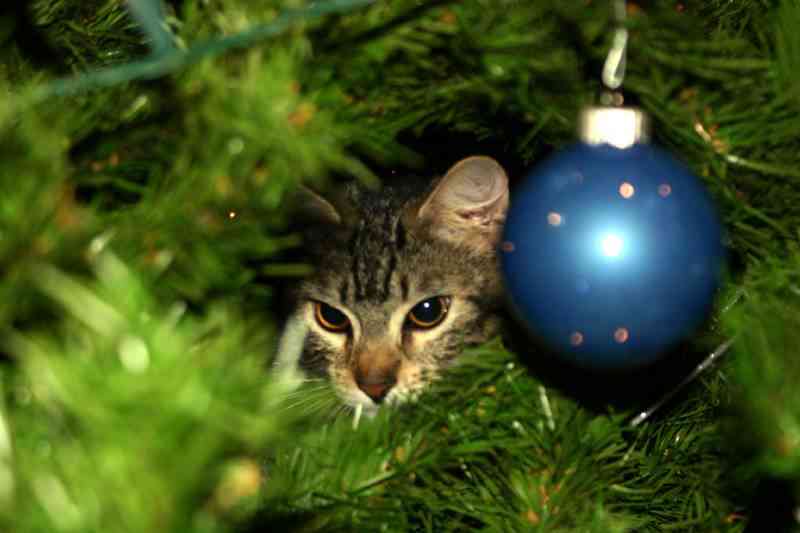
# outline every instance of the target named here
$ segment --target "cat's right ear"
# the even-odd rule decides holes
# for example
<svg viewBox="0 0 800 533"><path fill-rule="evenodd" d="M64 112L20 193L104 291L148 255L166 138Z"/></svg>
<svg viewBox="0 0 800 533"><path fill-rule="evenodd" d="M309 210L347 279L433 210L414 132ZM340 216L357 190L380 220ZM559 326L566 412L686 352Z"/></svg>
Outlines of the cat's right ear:
<svg viewBox="0 0 800 533"><path fill-rule="evenodd" d="M308 187L301 185L295 189L290 199L292 205L291 212L307 223L314 224L322 224L337 225L342 222L342 216L333 204Z"/></svg>

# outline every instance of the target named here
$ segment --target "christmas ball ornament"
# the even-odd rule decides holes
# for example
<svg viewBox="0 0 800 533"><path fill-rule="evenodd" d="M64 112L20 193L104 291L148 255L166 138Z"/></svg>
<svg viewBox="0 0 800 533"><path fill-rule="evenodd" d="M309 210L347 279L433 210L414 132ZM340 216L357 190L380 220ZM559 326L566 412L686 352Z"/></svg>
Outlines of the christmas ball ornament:
<svg viewBox="0 0 800 533"><path fill-rule="evenodd" d="M711 201L699 180L669 154L648 144L647 118L641 111L629 108L591 108L582 112L579 143L551 158L530 175L512 197L500 253L503 274L515 310L531 331L570 361L581 366L602 369L632 369L652 362L700 325L711 308L723 264L722 229Z"/></svg>

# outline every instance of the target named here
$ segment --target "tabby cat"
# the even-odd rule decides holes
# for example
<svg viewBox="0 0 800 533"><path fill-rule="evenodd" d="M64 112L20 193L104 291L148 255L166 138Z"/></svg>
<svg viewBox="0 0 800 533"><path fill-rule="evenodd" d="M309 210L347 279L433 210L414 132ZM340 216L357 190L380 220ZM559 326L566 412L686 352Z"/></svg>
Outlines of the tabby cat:
<svg viewBox="0 0 800 533"><path fill-rule="evenodd" d="M396 404L412 398L456 359L464 347L484 342L498 333L502 295L502 288L495 251L509 203L508 180L503 168L491 157L473 156L456 163L441 179L420 183L411 181L373 191L351 185L329 201L307 190L302 207L313 221L306 235L307 248L316 273L301 282L293 294L294 308L284 329L279 347L278 364L286 368L300 368L305 375L329 378L344 403L372 415L380 404Z"/></svg>

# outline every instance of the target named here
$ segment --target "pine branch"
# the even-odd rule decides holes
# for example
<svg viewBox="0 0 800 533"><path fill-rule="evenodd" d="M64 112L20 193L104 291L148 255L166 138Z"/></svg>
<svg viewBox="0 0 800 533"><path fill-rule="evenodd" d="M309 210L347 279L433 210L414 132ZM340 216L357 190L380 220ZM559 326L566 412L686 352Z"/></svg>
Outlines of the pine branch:
<svg viewBox="0 0 800 533"><path fill-rule="evenodd" d="M495 151L518 178L542 155L572 141L576 113L598 95L598 69L607 50L607 6L602 2L364 2L294 2L286 15L284 2L225 0L180 3L166 18L175 47L156 57L146 55L154 39L142 33L119 2L33 1L27 28L59 51L49 69L29 47L10 38L2 43L3 104L0 108L0 247L4 394L0 431L0 522L6 530L239 530L258 529L443 531L468 529L564 531L742 531L759 478L780 478L791 487L800 476L796 458L794 338L797 208L798 9L794 2L712 1L679 9L672 3L643 3L629 12L632 37L626 97L654 116L658 140L687 160L716 196L737 265L725 290L747 289L746 305L719 320L724 333L737 336L732 363L686 390L655 419L632 431L625 424L628 412L598 413L525 371L521 360L496 343L479 349L417 404L354 424L326 385L313 382L286 398L265 366L277 326L279 281L261 275L303 272L302 257L281 261L280 254L301 244L288 230L284 198L302 181L324 186L334 174L375 182L389 168L415 166L430 175L466 150ZM50 86L46 74L66 67L87 76ZM428 142L436 135L468 144L454 147ZM31 87L41 99L19 108ZM26 27L10 15L11 28ZM735 420L727 420L732 396Z"/></svg>

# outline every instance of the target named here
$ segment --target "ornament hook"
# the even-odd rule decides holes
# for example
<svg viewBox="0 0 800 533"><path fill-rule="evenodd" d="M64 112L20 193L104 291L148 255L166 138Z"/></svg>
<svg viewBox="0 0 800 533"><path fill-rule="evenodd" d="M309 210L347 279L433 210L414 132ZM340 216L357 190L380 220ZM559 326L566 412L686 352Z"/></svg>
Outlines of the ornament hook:
<svg viewBox="0 0 800 533"><path fill-rule="evenodd" d="M620 88L624 80L626 68L626 61L628 37L628 31L625 26L626 14L626 4L625 0L612 0L613 18L615 27L613 40L611 48L606 58L602 72L602 82L609 89L613 91Z"/></svg>

